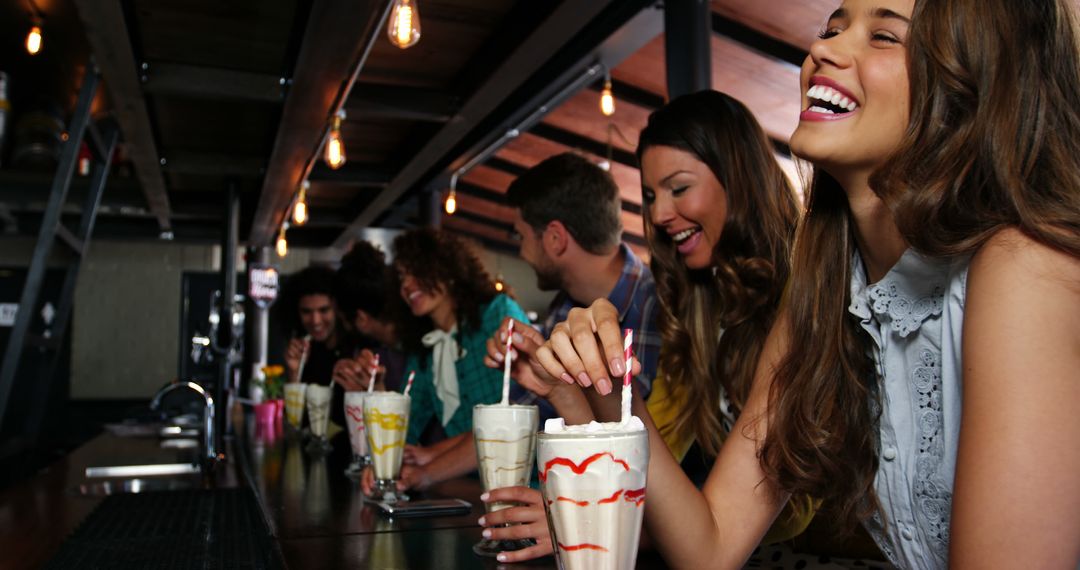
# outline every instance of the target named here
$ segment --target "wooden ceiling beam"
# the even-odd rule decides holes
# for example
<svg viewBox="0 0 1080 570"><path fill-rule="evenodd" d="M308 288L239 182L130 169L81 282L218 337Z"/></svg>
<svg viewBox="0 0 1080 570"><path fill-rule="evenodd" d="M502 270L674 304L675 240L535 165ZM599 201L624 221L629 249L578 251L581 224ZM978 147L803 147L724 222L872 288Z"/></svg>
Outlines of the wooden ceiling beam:
<svg viewBox="0 0 1080 570"><path fill-rule="evenodd" d="M106 88L114 105L114 113L124 139L128 157L132 163L148 207L154 214L159 230L163 232L171 229L169 200L146 105L136 72L136 63L121 4L117 2L97 2L93 0L74 0L78 13Z"/></svg>
<svg viewBox="0 0 1080 570"><path fill-rule="evenodd" d="M308 174L316 158L331 116L343 101L347 89L368 55L370 47L378 34L389 4L388 0L371 0L351 2L316 0L312 6L294 72L293 83L286 100L248 240L250 245L264 245L270 243L286 213L286 209L301 182Z"/></svg>
<svg viewBox="0 0 1080 570"><path fill-rule="evenodd" d="M727 37L771 58L801 67L808 54L807 51L754 29L740 22L724 16L712 11L711 22L713 32Z"/></svg>
<svg viewBox="0 0 1080 570"><path fill-rule="evenodd" d="M615 0L596 0L591 2L564 1L520 43L467 99L458 113L458 119L445 124L422 148L418 150L385 190L371 202L332 245L342 249L363 229L373 222L405 193L419 183L483 121L489 117L503 102L535 75L541 67L585 29L586 25L613 4Z"/></svg>
<svg viewBox="0 0 1080 570"><path fill-rule="evenodd" d="M392 175L383 168L373 165L347 163L337 170L333 170L320 161L314 165L308 178L312 183L319 182L325 182L343 185L362 187L385 187L391 180Z"/></svg>
<svg viewBox="0 0 1080 570"><path fill-rule="evenodd" d="M228 69L163 62L149 62L147 68L143 70L143 89L145 93L186 96L195 98L248 100L279 103L284 100L288 82L286 78L271 74L264 74Z"/></svg>
<svg viewBox="0 0 1080 570"><path fill-rule="evenodd" d="M437 90L370 83L357 83L346 103L347 120L351 120L367 118L394 119L444 123L452 119L460 107L460 100L457 96Z"/></svg>
<svg viewBox="0 0 1080 570"><path fill-rule="evenodd" d="M609 149L607 144L569 131L547 123L539 123L529 131L535 135L571 148L585 151L600 157L607 157L609 152L612 160L632 168L637 168L637 157L632 153L614 146Z"/></svg>

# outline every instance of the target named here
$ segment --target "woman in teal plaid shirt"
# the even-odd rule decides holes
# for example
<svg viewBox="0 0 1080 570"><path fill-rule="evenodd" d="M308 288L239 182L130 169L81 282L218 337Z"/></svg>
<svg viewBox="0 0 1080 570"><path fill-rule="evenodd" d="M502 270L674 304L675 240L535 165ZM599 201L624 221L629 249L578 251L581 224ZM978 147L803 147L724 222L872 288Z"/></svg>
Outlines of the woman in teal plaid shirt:
<svg viewBox="0 0 1080 570"><path fill-rule="evenodd" d="M447 232L428 229L417 229L401 235L394 242L394 284L404 302L395 315L397 329L406 357L405 369L417 372L410 394L412 399L407 442L416 446L425 430L444 433L446 438L424 448L408 447L402 477L404 487L426 487L429 472L440 473L439 479L463 474L475 467L453 460L463 454L448 453L454 446L468 446L468 456L473 456L471 434L473 405L497 403L502 397L502 372L485 367L486 342L507 316L528 323L525 313L513 299L496 291L494 282L471 247L463 240Z"/></svg>

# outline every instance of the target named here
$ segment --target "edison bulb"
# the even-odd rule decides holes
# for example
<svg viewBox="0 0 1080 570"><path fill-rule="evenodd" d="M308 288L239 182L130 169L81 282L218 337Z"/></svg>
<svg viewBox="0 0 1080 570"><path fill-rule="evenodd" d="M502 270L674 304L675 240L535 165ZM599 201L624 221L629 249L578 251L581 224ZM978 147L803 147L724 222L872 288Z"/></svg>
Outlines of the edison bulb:
<svg viewBox="0 0 1080 570"><path fill-rule="evenodd" d="M293 220L296 225L304 225L308 219L307 204L303 201L299 201L294 207Z"/></svg>
<svg viewBox="0 0 1080 570"><path fill-rule="evenodd" d="M337 120L335 120L335 126L332 128L325 146L325 153L324 157L325 161L330 168L336 170L345 164L346 160L344 145L341 139L340 129L337 125Z"/></svg>
<svg viewBox="0 0 1080 570"><path fill-rule="evenodd" d="M285 235L284 231L280 231L276 244L276 251L279 257L286 257L288 250L288 246Z"/></svg>
<svg viewBox="0 0 1080 570"><path fill-rule="evenodd" d="M615 111L615 103L610 80L605 82L600 99L600 109L605 116L611 116Z"/></svg>
<svg viewBox="0 0 1080 570"><path fill-rule="evenodd" d="M415 0L395 0L391 13L387 31L392 44L402 49L408 48L416 44L419 40L421 35L419 14Z"/></svg>
<svg viewBox="0 0 1080 570"><path fill-rule="evenodd" d="M25 45L27 50L30 55L35 55L40 52L42 45L42 32L40 26L34 25L31 28L27 36Z"/></svg>
<svg viewBox="0 0 1080 570"><path fill-rule="evenodd" d="M445 204L445 210L447 214L452 215L456 212L457 203L456 202L456 196L455 192L451 191L447 197Z"/></svg>

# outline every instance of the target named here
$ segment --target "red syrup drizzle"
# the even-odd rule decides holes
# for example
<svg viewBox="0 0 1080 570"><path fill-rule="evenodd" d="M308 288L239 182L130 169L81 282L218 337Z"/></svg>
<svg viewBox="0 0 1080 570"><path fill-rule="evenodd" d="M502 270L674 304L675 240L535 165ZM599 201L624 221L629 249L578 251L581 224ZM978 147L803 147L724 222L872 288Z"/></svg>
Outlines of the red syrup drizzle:
<svg viewBox="0 0 1080 570"><path fill-rule="evenodd" d="M561 465L569 467L571 471L578 475L583 474L589 465L604 456L610 457L612 461L621 465L627 471L629 471L629 464L624 460L616 458L611 452L602 452L593 455L587 458L579 464L575 463L570 459L562 457L557 457L549 460L539 474L539 478L541 482L545 482L549 471L556 465Z"/></svg>
<svg viewBox="0 0 1080 570"><path fill-rule="evenodd" d="M355 421L362 423L363 421L362 409L358 407L354 406L346 406L346 413Z"/></svg>
<svg viewBox="0 0 1080 570"><path fill-rule="evenodd" d="M607 498L598 500L597 503L602 504L613 503L617 501L619 497L623 492L621 488L620 490L616 491L613 495Z"/></svg>
<svg viewBox="0 0 1080 570"><path fill-rule="evenodd" d="M645 493L646 489L644 487L636 490L627 490L625 494L624 499L629 502L634 502L636 506L642 506L645 500Z"/></svg>
<svg viewBox="0 0 1080 570"><path fill-rule="evenodd" d="M589 505L589 501L578 501L567 497L559 496L556 499L556 501L569 502L582 507Z"/></svg>
<svg viewBox="0 0 1080 570"><path fill-rule="evenodd" d="M558 543L559 548L566 551L574 551L586 549L590 550L594 550L602 552L608 552L608 550L602 546L586 543L581 544L577 545L563 545L562 543Z"/></svg>

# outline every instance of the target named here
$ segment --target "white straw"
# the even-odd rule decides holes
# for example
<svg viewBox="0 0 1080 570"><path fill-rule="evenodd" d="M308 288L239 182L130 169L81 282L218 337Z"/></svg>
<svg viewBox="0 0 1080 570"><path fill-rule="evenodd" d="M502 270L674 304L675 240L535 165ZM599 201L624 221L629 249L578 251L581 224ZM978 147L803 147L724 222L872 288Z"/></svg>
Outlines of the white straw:
<svg viewBox="0 0 1080 570"><path fill-rule="evenodd" d="M297 381L302 382L303 373L306 363L308 355L311 337L309 333L303 337L304 345L298 366Z"/></svg>
<svg viewBox="0 0 1080 570"><path fill-rule="evenodd" d="M630 421L631 415L631 396L632 392L631 381L631 375L632 353L633 333L632 329L626 329L624 343L625 370L621 404L621 422L624 424Z"/></svg>
<svg viewBox="0 0 1080 570"><path fill-rule="evenodd" d="M368 393L373 393L377 374L379 365L379 355L375 354L374 364L371 368L370 373L370 379L368 389Z"/></svg>
<svg viewBox="0 0 1080 570"><path fill-rule="evenodd" d="M506 352L504 360L504 368L503 387L501 404L505 406L509 404L510 377L512 356L511 353L511 348L514 323L513 318L508 321L506 344Z"/></svg>
<svg viewBox="0 0 1080 570"><path fill-rule="evenodd" d="M407 382L404 392L404 395L409 395L415 376L415 371L410 371Z"/></svg>

